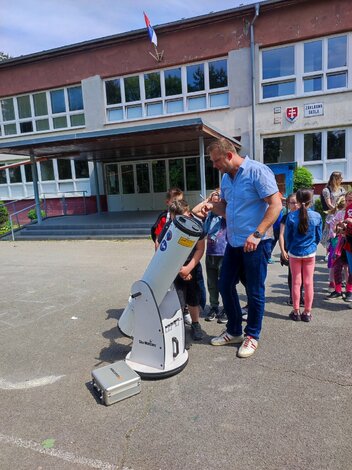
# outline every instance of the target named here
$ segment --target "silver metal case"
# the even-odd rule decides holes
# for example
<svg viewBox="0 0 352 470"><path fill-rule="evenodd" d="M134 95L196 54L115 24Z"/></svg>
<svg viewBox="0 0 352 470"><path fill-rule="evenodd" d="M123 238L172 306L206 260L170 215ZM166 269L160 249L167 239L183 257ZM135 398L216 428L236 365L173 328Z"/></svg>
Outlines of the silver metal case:
<svg viewBox="0 0 352 470"><path fill-rule="evenodd" d="M92 383L99 395L101 402L107 406L139 393L141 390L141 378L132 368L127 365L125 361L119 361L97 369L92 372Z"/></svg>

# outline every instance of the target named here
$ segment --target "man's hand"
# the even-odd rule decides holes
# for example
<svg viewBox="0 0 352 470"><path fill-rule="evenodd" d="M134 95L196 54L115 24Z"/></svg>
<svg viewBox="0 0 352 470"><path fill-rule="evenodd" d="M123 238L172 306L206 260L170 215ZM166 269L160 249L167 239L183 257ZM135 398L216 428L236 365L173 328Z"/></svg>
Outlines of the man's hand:
<svg viewBox="0 0 352 470"><path fill-rule="evenodd" d="M252 233L247 239L244 245L244 252L251 252L256 250L259 243L260 243L261 239L259 238L254 237L254 236Z"/></svg>

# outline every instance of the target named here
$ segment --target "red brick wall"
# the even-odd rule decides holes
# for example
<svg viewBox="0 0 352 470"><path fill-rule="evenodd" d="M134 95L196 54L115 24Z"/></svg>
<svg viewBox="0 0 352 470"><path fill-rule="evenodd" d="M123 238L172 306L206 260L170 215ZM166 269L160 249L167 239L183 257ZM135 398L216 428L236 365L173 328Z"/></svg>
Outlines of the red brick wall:
<svg viewBox="0 0 352 470"><path fill-rule="evenodd" d="M80 215L85 214L84 205L84 201L82 197L65 198L66 210L66 215ZM59 216L64 215L64 211L63 207L62 198L46 199L46 213L48 217ZM31 206L35 203L34 199L26 199L6 206L10 215L25 208ZM86 197L86 214L97 213L96 197L95 196ZM18 214L18 219L21 224L28 224L30 221L27 216L29 209ZM107 211L107 205L106 196L100 196L102 211ZM15 224L17 221L16 216L13 220ZM44 211L44 202L41 207ZM10 200L5 202L11 202ZM35 207L31 207L32 210Z"/></svg>
<svg viewBox="0 0 352 470"><path fill-rule="evenodd" d="M43 53L36 58L21 59L17 62L0 65L0 97L80 83L82 79L97 75L105 78L172 66L227 55L228 51L249 47L250 42L249 25L254 16L254 6L243 10L200 19L184 23L156 28L158 39L158 50L164 50L163 62L157 63L149 53L154 51L148 39L146 30L119 38L114 37L75 46L54 52ZM351 0L295 0L266 5L260 7L260 13L255 23L255 42L261 46L266 46L343 32L351 30L352 18Z"/></svg>

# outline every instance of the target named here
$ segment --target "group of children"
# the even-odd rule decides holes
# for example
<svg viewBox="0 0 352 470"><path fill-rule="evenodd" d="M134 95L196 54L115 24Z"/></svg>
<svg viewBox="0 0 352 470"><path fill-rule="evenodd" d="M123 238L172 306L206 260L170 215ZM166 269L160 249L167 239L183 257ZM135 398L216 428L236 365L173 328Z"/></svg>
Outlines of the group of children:
<svg viewBox="0 0 352 470"><path fill-rule="evenodd" d="M347 302L352 302L352 263L348 263L348 258L351 251L351 246L349 242L349 232L351 231L352 201L352 191L348 191L345 195L340 196L336 202L335 207L328 211L325 223L323 243L327 250L327 260L329 272L329 287L330 293L327 299L336 299L340 298ZM345 285L345 293L342 292Z"/></svg>
<svg viewBox="0 0 352 470"><path fill-rule="evenodd" d="M203 224L203 234L188 257L174 282L184 311L185 323L191 325L191 337L198 342L203 336L199 321L200 314L206 303L206 294L200 261L206 249L205 261L210 307L206 321L212 321L217 319L218 323L227 323L226 311L220 309L218 282L223 258L227 242L226 235L226 219L210 212L205 218L202 212L203 201L191 210L188 204L184 199L182 190L173 187L166 195L167 210L160 214L151 231L152 238L157 249L174 217L180 215L198 218ZM313 201L313 192L309 189L301 189L287 197L285 214L280 220L279 243L281 254L280 259L282 265L288 266L288 284L290 295L288 304L293 306L289 317L294 321L309 322L312 318L312 306L314 295L314 286L313 281L317 248L322 239L323 223L320 214L312 209ZM347 272L346 277L346 293L343 298L348 302L352 302L352 190L336 202L335 207L329 211L326 222L328 234L327 241L329 256L329 265L333 278L334 288L328 298L342 298L343 273ZM220 198L220 189L215 189L205 201L217 202ZM348 270L348 259L351 263Z"/></svg>
<svg viewBox="0 0 352 470"><path fill-rule="evenodd" d="M201 340L203 336L199 321L200 311L205 308L206 294L202 269L200 262L206 248L206 260L207 286L210 298L210 310L206 320L211 321L217 319L218 323L227 323L226 311L219 309L219 292L218 283L222 261L226 246L226 224L225 219L212 213L204 217L201 211L201 203L191 211L188 204L183 198L183 192L178 188L171 188L166 195L167 210L160 214L151 230L151 234L156 250L167 231L168 227L176 215L184 215L195 218L203 223L203 234L190 254L174 282L183 308L185 323L191 325L191 335L194 340ZM220 196L219 188L210 194L208 201L218 201Z"/></svg>

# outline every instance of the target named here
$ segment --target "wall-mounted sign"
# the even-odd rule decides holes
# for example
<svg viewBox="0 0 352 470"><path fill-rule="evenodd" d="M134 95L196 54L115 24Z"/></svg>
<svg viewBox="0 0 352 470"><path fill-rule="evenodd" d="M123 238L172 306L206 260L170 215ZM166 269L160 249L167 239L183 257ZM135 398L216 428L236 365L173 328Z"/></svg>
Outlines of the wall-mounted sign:
<svg viewBox="0 0 352 470"><path fill-rule="evenodd" d="M298 107L288 107L290 108L286 108L286 119L290 122L292 123L293 122L298 118Z"/></svg>
<svg viewBox="0 0 352 470"><path fill-rule="evenodd" d="M280 114L281 112L281 107L274 107L274 114Z"/></svg>
<svg viewBox="0 0 352 470"><path fill-rule="evenodd" d="M305 104L304 107L304 117L309 117L313 116L322 115L324 114L324 108L323 103L314 103L310 104Z"/></svg>

